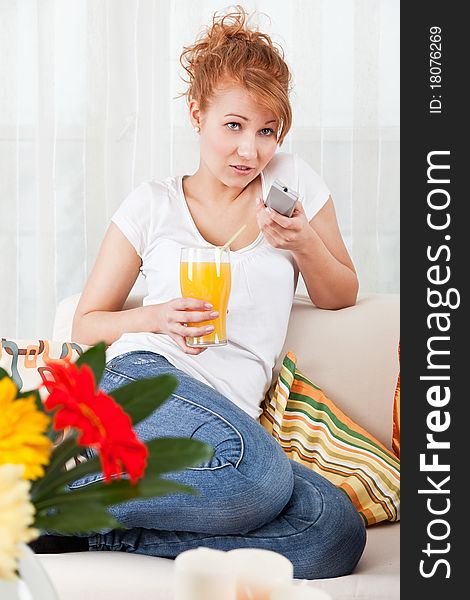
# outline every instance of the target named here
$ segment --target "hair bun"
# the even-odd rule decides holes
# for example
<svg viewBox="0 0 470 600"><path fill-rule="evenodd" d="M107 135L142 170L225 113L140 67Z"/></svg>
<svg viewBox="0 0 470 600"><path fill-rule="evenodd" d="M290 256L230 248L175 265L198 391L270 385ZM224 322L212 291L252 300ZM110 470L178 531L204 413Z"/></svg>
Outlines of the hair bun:
<svg viewBox="0 0 470 600"><path fill-rule="evenodd" d="M181 95L186 96L188 101L195 99L203 110L219 84L225 79L244 87L256 97L258 101L271 109L279 120L278 140L281 144L290 126L292 118L289 97L291 78L289 69L284 60L284 53L281 47L274 44L269 35L249 26L250 17L242 6L238 5L225 14L214 14L211 26L207 27L192 45L184 48L180 58L180 62L189 78L185 81L188 85L187 91Z"/></svg>

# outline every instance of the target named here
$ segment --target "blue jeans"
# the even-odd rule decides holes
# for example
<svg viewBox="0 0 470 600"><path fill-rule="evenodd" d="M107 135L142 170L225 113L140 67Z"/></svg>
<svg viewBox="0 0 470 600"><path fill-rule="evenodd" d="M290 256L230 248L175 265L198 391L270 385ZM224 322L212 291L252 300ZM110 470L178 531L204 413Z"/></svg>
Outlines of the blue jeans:
<svg viewBox="0 0 470 600"><path fill-rule="evenodd" d="M227 551L234 548L249 547L268 549L285 555L294 564L294 577L311 579L341 576L351 572L361 556L365 545L366 535L364 523L345 493L314 472L288 458L278 443L259 423L221 394L174 367L163 357L152 352L134 351L114 358L107 365L100 387L107 393L133 380L169 373L177 377L179 384L172 396L152 414L135 427L138 435L143 441L159 437L189 437L204 441L215 449L214 457L206 464L162 476L195 487L201 493L197 496L177 493L156 498L135 500L113 506L108 511L127 528L94 534L89 538L89 550L121 551L173 558L183 551L201 546ZM79 487L97 480L102 475L91 475L76 482L70 487Z"/></svg>

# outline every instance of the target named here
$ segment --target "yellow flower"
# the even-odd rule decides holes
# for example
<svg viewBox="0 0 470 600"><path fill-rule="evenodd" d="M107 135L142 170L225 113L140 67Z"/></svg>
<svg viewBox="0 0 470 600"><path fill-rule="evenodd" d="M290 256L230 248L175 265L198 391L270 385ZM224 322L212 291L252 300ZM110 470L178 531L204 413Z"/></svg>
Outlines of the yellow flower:
<svg viewBox="0 0 470 600"><path fill-rule="evenodd" d="M9 377L4 377L0 382L0 464L24 464L24 478L32 480L44 475L43 465L48 465L52 444L45 434L50 418L36 407L34 396L17 399L17 387Z"/></svg>
<svg viewBox="0 0 470 600"><path fill-rule="evenodd" d="M22 480L24 468L22 465L13 465L7 464L0 466L0 579L14 580L17 565L17 561L21 553L20 543L26 543L38 537L40 531L29 527L34 521L35 509L29 499L30 482Z"/></svg>

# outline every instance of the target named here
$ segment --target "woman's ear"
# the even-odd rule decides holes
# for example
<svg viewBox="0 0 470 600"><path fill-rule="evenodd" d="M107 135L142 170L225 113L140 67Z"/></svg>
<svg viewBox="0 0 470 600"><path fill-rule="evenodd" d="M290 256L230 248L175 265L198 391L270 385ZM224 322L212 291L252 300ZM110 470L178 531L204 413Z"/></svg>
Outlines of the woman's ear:
<svg viewBox="0 0 470 600"><path fill-rule="evenodd" d="M196 100L192 99L191 99L189 103L189 108L191 124L193 128L198 127L200 128L201 124L201 113L198 102Z"/></svg>

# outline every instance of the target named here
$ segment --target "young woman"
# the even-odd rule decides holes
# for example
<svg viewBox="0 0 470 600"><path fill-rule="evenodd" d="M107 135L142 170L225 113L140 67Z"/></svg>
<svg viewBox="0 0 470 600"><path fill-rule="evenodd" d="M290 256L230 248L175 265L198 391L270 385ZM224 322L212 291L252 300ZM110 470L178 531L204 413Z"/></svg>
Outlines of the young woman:
<svg viewBox="0 0 470 600"><path fill-rule="evenodd" d="M217 449L210 463L169 476L198 489L200 496L175 494L150 500L135 501L109 509L128 529L94 535L79 542L90 550L113 550L174 557L184 550L202 546L225 550L241 547L257 547L281 552L293 562L297 578L335 577L352 572L365 545L365 525L346 495L316 473L288 459L279 445L257 421L261 402L271 382L273 368L282 348L298 276L301 272L312 302L322 309L337 309L355 304L358 286L355 270L339 232L334 206L326 185L307 163L296 155L276 152L290 128L292 116L289 100L290 73L282 55L267 35L249 28L244 10L237 6L237 12L213 19L212 26L190 47L184 49L181 60L189 76L187 95L190 120L200 141L200 163L194 174L143 183L126 198L114 215L75 314L72 338L88 345L103 340L108 344L107 366L101 386L107 392L132 380L170 372L179 379L179 387L166 403L136 428L142 440L160 436L198 437ZM217 317L202 299L179 297L179 259L182 246L222 246L242 224L248 225L231 247L232 287L228 316L229 345L219 348L189 348L185 337L205 335L207 329L197 324ZM265 208L264 200L275 178L301 193L291 219ZM141 269L149 288L142 307L122 311L122 307ZM93 477L74 483L85 486Z"/></svg>

